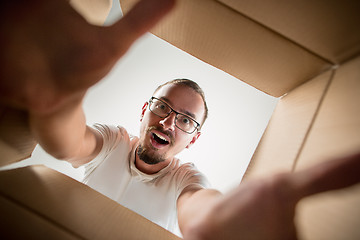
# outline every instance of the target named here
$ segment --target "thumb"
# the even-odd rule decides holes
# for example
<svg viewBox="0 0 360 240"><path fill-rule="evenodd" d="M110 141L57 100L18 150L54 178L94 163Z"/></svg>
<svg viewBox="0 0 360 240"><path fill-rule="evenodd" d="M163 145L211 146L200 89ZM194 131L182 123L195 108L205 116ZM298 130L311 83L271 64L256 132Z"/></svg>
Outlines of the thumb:
<svg viewBox="0 0 360 240"><path fill-rule="evenodd" d="M293 174L291 180L293 188L299 200L304 197L318 193L348 187L358 183L360 183L360 153L356 154L339 158L321 163L312 167L308 169L302 170Z"/></svg>
<svg viewBox="0 0 360 240"><path fill-rule="evenodd" d="M106 35L111 44L119 53L121 55L130 47L132 43L158 23L175 5L175 0L141 0L121 19L113 25L107 28L107 33Z"/></svg>

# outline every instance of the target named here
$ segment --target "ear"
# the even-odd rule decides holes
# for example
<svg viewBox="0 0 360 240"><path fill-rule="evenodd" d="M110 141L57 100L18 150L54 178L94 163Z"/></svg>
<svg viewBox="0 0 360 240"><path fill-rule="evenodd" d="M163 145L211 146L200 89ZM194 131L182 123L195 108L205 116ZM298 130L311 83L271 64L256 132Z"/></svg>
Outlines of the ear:
<svg viewBox="0 0 360 240"><path fill-rule="evenodd" d="M186 148L190 148L191 144L192 146L200 136L201 134L201 132L197 132L195 136L193 137L191 141L186 147Z"/></svg>
<svg viewBox="0 0 360 240"><path fill-rule="evenodd" d="M142 121L148 105L148 102L145 102L142 108L142 110L140 118L140 123Z"/></svg>

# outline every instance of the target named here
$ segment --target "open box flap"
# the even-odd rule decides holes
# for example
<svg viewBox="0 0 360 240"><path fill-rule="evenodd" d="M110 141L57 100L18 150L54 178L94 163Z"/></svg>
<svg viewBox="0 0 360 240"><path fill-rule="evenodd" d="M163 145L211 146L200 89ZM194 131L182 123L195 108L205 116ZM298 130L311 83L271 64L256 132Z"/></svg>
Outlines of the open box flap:
<svg viewBox="0 0 360 240"><path fill-rule="evenodd" d="M10 225L19 226L19 230L16 234L25 239L30 236L43 239L45 234L51 239L61 232L62 235L82 239L152 239L160 240L179 239L178 237L136 213L124 207L87 186L75 180L60 173L43 166L31 166L12 170L0 171L0 200L6 204L0 204L0 211L1 217L7 224L0 224L0 238L5 237L10 237L14 234L10 228L4 227ZM23 221L22 216L26 216L29 221ZM43 228L48 228L45 230L40 230Z"/></svg>
<svg viewBox="0 0 360 240"><path fill-rule="evenodd" d="M218 0L242 14L277 32L283 36L309 50L313 53L336 64L339 64L357 55L360 51L360 33L359 29L360 21L360 1L347 0L343 1L331 0L310 1L298 0L287 1L287 0L266 1L258 0Z"/></svg>
<svg viewBox="0 0 360 240"><path fill-rule="evenodd" d="M177 2L176 8L158 25L151 31L156 35L192 55L230 74L264 92L276 97L281 96L322 72L330 67L331 63L312 53L303 47L259 23L224 4L217 1L203 0L183 0ZM136 1L132 0L121 0L121 6L125 13L129 10Z"/></svg>

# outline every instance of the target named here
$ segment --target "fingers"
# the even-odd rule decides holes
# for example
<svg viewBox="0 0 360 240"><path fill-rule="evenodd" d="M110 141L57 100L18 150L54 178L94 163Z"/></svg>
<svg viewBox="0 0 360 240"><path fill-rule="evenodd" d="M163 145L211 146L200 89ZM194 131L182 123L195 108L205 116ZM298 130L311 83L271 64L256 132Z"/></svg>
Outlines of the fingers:
<svg viewBox="0 0 360 240"><path fill-rule="evenodd" d="M175 4L175 0L143 0L138 3L118 22L109 28L108 35L110 41L116 46L117 44L120 51L124 48L128 48L132 43L142 35L148 31L157 23L173 8ZM122 41L120 46L119 38Z"/></svg>
<svg viewBox="0 0 360 240"><path fill-rule="evenodd" d="M290 182L293 187L294 193L298 198L297 201L304 197L318 193L348 187L355 184L360 183L360 153L358 153L353 155L324 162L308 169L297 172L292 175Z"/></svg>

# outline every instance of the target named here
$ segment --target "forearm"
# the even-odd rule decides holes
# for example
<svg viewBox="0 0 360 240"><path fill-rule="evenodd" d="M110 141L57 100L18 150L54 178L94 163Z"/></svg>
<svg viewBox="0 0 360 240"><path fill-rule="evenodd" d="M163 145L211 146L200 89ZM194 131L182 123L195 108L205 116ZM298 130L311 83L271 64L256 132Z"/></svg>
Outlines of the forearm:
<svg viewBox="0 0 360 240"><path fill-rule="evenodd" d="M189 194L189 198L185 195L183 199L178 202L178 214L179 226L182 233L185 239L190 239L189 236L191 236L191 239L201 239L202 232L207 231L201 227L203 222L221 199L223 199L223 195L219 191L212 189L203 189L193 193L189 192L184 194Z"/></svg>
<svg viewBox="0 0 360 240"><path fill-rule="evenodd" d="M84 150L86 149L95 149L96 144L95 136L91 136L92 134L90 129L87 129L85 116L82 107L82 96L69 101L56 109L45 112L38 112L34 111L29 113L29 119L31 131L32 133L43 149L56 158L70 161L74 159L84 158L92 153Z"/></svg>

